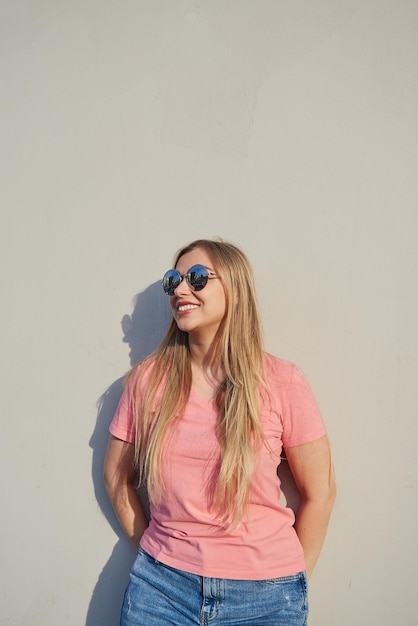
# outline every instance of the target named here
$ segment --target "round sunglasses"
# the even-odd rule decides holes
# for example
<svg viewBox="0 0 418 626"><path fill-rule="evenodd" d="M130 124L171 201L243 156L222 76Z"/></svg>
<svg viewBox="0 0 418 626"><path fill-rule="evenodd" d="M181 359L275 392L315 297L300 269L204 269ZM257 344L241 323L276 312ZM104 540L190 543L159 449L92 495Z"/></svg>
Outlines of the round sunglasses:
<svg viewBox="0 0 418 626"><path fill-rule="evenodd" d="M200 264L196 264L191 267L186 274L180 274L176 269L171 269L166 272L161 282L165 293L170 296L173 296L175 290L181 283L184 278L186 278L188 285L195 291L200 291L205 287L209 279L215 278L219 278L219 275L210 271L204 266Z"/></svg>

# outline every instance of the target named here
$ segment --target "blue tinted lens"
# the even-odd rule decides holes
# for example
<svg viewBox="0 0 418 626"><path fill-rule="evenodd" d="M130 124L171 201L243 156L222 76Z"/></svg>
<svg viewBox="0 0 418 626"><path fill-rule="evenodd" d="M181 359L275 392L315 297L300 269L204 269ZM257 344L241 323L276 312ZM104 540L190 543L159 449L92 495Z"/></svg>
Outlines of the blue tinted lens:
<svg viewBox="0 0 418 626"><path fill-rule="evenodd" d="M162 285L164 290L167 295L174 295L174 290L181 284L182 278L180 274L176 270L172 269L166 272L162 280Z"/></svg>
<svg viewBox="0 0 418 626"><path fill-rule="evenodd" d="M199 291L203 289L206 285L208 281L208 270L202 265L198 264L191 267L188 272L187 277L188 282L195 291Z"/></svg>

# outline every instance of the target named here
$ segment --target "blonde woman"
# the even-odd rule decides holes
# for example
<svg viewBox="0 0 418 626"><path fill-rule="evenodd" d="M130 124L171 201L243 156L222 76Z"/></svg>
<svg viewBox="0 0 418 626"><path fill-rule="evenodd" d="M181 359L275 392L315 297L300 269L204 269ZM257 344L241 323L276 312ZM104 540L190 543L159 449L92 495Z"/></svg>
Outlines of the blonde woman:
<svg viewBox="0 0 418 626"><path fill-rule="evenodd" d="M164 277L161 284L169 299L173 320L158 350L132 370L112 424L104 471L107 493L124 530L138 552L122 607L121 626L187 626L207 624L214 626L306 626L308 608L307 582L321 550L334 500L335 489L330 450L325 428L309 386L296 366L264 353L252 271L246 256L234 244L198 239L178 252L173 267ZM280 503L280 482L276 473L283 449L301 495L301 504L295 521L294 512ZM150 499L151 519L148 523L137 495L138 482L146 484Z"/></svg>

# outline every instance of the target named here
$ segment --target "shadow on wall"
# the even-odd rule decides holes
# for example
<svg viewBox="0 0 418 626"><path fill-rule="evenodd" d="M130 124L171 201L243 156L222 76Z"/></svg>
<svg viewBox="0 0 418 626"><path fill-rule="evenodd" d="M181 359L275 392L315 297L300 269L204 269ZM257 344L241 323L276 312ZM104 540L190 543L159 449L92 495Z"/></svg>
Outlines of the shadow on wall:
<svg viewBox="0 0 418 626"><path fill-rule="evenodd" d="M86 620L86 626L115 626L119 624L120 611L131 565L135 557L135 552L122 531L107 497L103 482L103 463L109 435L108 429L123 391L124 376L113 383L99 399L97 421L89 444L93 451L92 464L92 476L96 498L101 510L119 539L101 573L93 591ZM166 296L162 291L160 283L158 281L136 296L132 315L125 314L121 322L123 334L123 341L129 345L129 357L131 368L152 352L160 343L168 327L171 315ZM147 494L141 493L141 499L148 511Z"/></svg>

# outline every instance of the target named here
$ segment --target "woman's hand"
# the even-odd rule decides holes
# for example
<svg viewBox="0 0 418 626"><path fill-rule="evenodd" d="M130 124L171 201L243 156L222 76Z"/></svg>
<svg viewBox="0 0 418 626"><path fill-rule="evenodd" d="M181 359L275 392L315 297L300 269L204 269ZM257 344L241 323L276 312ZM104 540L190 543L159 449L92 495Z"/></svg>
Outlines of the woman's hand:
<svg viewBox="0 0 418 626"><path fill-rule="evenodd" d="M297 514L295 528L304 551L308 579L319 556L326 533L328 524L335 498L336 492L335 479L328 438L325 436L317 440L300 446L290 447L285 450L290 469L301 496L301 504Z"/></svg>
<svg viewBox="0 0 418 626"><path fill-rule="evenodd" d="M137 493L136 484L136 472L134 466L134 444L123 441L111 435L108 444L104 465L104 483L108 496L123 529L126 534L137 550L141 537L148 525L145 514Z"/></svg>

